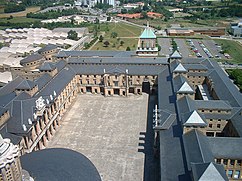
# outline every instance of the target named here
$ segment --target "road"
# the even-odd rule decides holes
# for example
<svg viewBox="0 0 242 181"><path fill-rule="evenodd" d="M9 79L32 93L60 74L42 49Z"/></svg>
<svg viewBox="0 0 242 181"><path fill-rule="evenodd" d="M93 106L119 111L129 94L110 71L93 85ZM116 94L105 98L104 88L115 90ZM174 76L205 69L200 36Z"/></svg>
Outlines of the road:
<svg viewBox="0 0 242 181"><path fill-rule="evenodd" d="M181 53L182 57L186 58L187 57L191 57L189 55L191 54L190 50L185 41L185 39L174 39L177 44L177 45L179 48L179 52Z"/></svg>
<svg viewBox="0 0 242 181"><path fill-rule="evenodd" d="M167 56L171 54L173 52L168 48L172 47L171 44L171 39L169 38L159 38L157 39L158 43L161 47L160 55L165 56Z"/></svg>
<svg viewBox="0 0 242 181"><path fill-rule="evenodd" d="M69 50L67 51L75 50L79 47L83 47L84 43L89 41L88 40L89 38L91 38L87 35L88 36L85 36L78 40L76 44L75 44L66 50Z"/></svg>

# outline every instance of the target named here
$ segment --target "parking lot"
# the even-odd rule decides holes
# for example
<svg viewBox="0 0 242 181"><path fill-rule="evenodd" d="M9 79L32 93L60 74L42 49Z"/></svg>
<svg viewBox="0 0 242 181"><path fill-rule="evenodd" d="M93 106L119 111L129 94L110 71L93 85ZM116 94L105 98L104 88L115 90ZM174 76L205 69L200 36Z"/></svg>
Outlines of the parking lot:
<svg viewBox="0 0 242 181"><path fill-rule="evenodd" d="M171 46L171 39L169 38L159 38L157 39L158 43L161 47L160 55L165 56L167 56L171 54L172 52L171 48L170 50Z"/></svg>
<svg viewBox="0 0 242 181"><path fill-rule="evenodd" d="M192 39L187 38L187 39L178 38L174 38L175 43L176 42L178 49L178 50L184 58L189 57L207 58L226 59L226 57L221 53L221 47L213 40ZM167 56L171 54L172 54L173 51L171 41L173 39L169 38L158 38L158 43L161 47L160 55L163 56Z"/></svg>
<svg viewBox="0 0 242 181"><path fill-rule="evenodd" d="M103 181L139 181L143 180L145 167L151 170L159 166L154 167L152 164L153 154L145 161L146 154L142 152L147 135L146 131L147 121L148 97L147 93L139 96L121 97L104 97L100 95L78 95L75 102L63 119L61 126L48 144L48 148L67 148L72 149L83 154L93 162L100 174ZM148 171L146 174L148 177L147 181L152 181L155 174ZM146 148L148 152L153 153L152 141L149 141L150 147ZM150 165L144 166L145 163Z"/></svg>
<svg viewBox="0 0 242 181"><path fill-rule="evenodd" d="M203 43L210 51L215 58L218 57L219 59L219 57L223 59L227 59L226 58L223 54L220 53L221 49L222 48L218 46L214 40L204 40L202 41Z"/></svg>
<svg viewBox="0 0 242 181"><path fill-rule="evenodd" d="M175 39L175 41L177 45L179 48L178 49L182 56L185 57L190 57L191 56L191 52L189 47L187 46L186 41L185 39Z"/></svg>

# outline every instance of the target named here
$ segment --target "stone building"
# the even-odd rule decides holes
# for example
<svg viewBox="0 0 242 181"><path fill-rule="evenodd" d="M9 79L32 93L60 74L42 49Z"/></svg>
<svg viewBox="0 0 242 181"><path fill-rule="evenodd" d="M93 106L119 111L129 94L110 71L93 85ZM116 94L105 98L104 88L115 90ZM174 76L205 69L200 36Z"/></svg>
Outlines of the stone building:
<svg viewBox="0 0 242 181"><path fill-rule="evenodd" d="M22 181L22 170L19 157L20 157L18 146L12 144L10 140L11 139L3 139L1 135L0 136L0 181Z"/></svg>
<svg viewBox="0 0 242 181"><path fill-rule="evenodd" d="M16 78L11 82L0 89L0 132L4 138L9 138L14 144L19 146L22 155L45 148L47 143L59 128L63 116L71 105L77 94L101 94L105 96L125 96L138 95L143 93L156 94L158 104L155 109L153 126L156 140L154 146L159 150L160 168L160 180L179 180L180 176L185 180L231 180L242 180L241 173L241 165L242 155L240 155L242 130L242 96L227 76L215 61L201 58L183 58L178 52L174 52L169 59L153 55L150 51L143 53L132 51L60 51L54 54L54 49L50 59L46 59L44 55L36 54L22 61L22 68L16 71ZM141 37L139 43L148 45L151 51L155 41L155 37L147 41ZM143 32L149 32L149 27ZM25 75L22 70L28 70ZM36 69L36 74L31 72ZM224 149L215 149L220 147Z"/></svg>

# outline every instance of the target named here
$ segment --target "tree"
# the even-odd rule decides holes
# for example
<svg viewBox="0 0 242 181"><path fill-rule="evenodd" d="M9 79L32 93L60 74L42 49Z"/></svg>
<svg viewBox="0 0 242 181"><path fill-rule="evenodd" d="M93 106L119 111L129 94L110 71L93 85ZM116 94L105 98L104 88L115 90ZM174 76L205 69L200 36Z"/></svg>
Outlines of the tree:
<svg viewBox="0 0 242 181"><path fill-rule="evenodd" d="M102 37L104 36L100 35L99 40L101 42L102 42L104 38Z"/></svg>
<svg viewBox="0 0 242 181"><path fill-rule="evenodd" d="M120 41L120 46L123 46L124 42L125 41Z"/></svg>
<svg viewBox="0 0 242 181"><path fill-rule="evenodd" d="M111 34L111 38L116 38L118 36L117 32L112 32Z"/></svg>
<svg viewBox="0 0 242 181"><path fill-rule="evenodd" d="M128 47L127 46L126 51L131 51L130 47Z"/></svg>
<svg viewBox="0 0 242 181"><path fill-rule="evenodd" d="M143 19L147 19L148 17L147 12L143 11L141 14L141 16Z"/></svg>
<svg viewBox="0 0 242 181"><path fill-rule="evenodd" d="M104 44L105 47L107 47L111 44L107 41L105 41Z"/></svg>
<svg viewBox="0 0 242 181"><path fill-rule="evenodd" d="M68 34L67 38L70 39L74 40L78 40L78 33L76 31L72 30L71 29L68 33Z"/></svg>

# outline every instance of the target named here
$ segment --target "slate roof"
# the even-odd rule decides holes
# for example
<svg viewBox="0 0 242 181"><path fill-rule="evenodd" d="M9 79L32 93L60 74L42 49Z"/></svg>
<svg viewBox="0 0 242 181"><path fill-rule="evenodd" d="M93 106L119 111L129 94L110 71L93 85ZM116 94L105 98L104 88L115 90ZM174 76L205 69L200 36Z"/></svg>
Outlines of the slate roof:
<svg viewBox="0 0 242 181"><path fill-rule="evenodd" d="M170 58L175 59L181 59L182 57L180 53L176 50L176 51L173 52L170 56Z"/></svg>
<svg viewBox="0 0 242 181"><path fill-rule="evenodd" d="M38 53L42 53L48 51L54 50L55 49L59 47L53 44L49 44L47 45L39 50L38 49Z"/></svg>
<svg viewBox="0 0 242 181"><path fill-rule="evenodd" d="M190 112L196 109L203 109L220 110L228 110L230 111L234 109L230 106L230 105L228 101L218 100L193 100L188 96L184 96L178 100L178 105L181 113ZM216 116L216 113L207 113L207 114ZM223 114L221 113L220 113L221 115ZM231 114L226 114L229 115ZM205 112L204 114L206 114Z"/></svg>
<svg viewBox="0 0 242 181"><path fill-rule="evenodd" d="M76 74L73 69L69 66L67 66L63 69L47 84L46 85L36 96L46 96L53 95L54 90L58 96L60 93L65 87L73 78Z"/></svg>
<svg viewBox="0 0 242 181"><path fill-rule="evenodd" d="M231 118L231 122L236 130L240 137L242 137L242 120L241 122L242 118L242 114L241 116L242 109L239 109L237 113Z"/></svg>
<svg viewBox="0 0 242 181"><path fill-rule="evenodd" d="M7 110L7 109L0 106L0 116L2 116Z"/></svg>
<svg viewBox="0 0 242 181"><path fill-rule="evenodd" d="M176 119L171 121L168 125L166 130L159 131L160 149L160 171L161 181L170 180L190 181L191 179L188 172L186 170L186 160L181 137L182 137L182 129L176 115ZM173 94L172 81L171 83L172 77L168 67L166 67L158 76L158 101L159 109L169 111L169 113L174 114L176 113L175 103L176 97L174 93Z"/></svg>
<svg viewBox="0 0 242 181"><path fill-rule="evenodd" d="M40 77L34 81L38 86L39 91L40 90L53 78L47 73L44 74Z"/></svg>
<svg viewBox="0 0 242 181"><path fill-rule="evenodd" d="M70 64L69 66L74 70L76 74L81 74L85 75L90 74L99 75L103 75L104 73L104 69L107 70L113 70L118 69L123 71L121 72L125 72L126 68L128 70L128 74L131 75L158 75L164 68L163 66L151 65L111 65L101 64L103 65L94 65L90 64L86 65L85 64L80 66ZM113 73L115 73L114 71Z"/></svg>
<svg viewBox="0 0 242 181"><path fill-rule="evenodd" d="M205 126L203 127L207 126L207 123L205 117L201 114L200 114L195 110L189 113L185 113L182 118L183 124L185 126Z"/></svg>
<svg viewBox="0 0 242 181"><path fill-rule="evenodd" d="M209 144L212 152L215 158L222 158L233 159L237 159L241 160L242 156L241 147L242 149L242 139L237 137L208 137Z"/></svg>
<svg viewBox="0 0 242 181"><path fill-rule="evenodd" d="M24 79L20 77L18 77L16 78L1 88L0 89L0 96L6 95L11 93L15 91L16 88Z"/></svg>
<svg viewBox="0 0 242 181"><path fill-rule="evenodd" d="M174 91L177 93L194 93L194 89L188 84L187 79L183 76L181 75L177 75L179 76L176 76L173 80Z"/></svg>
<svg viewBox="0 0 242 181"><path fill-rule="evenodd" d="M194 91L192 87L186 82L184 82L178 90L177 93L194 93Z"/></svg>
<svg viewBox="0 0 242 181"><path fill-rule="evenodd" d="M33 115L35 107L35 104L36 98L30 98L32 99L20 100L16 100L12 101L10 106L9 106L11 110L11 118L8 120L7 125L7 129L9 133L11 133L19 135L27 134L32 126L32 125L29 124L28 119L30 119L33 123ZM26 128L26 132L23 128L23 125L25 125L27 129Z"/></svg>
<svg viewBox="0 0 242 181"><path fill-rule="evenodd" d="M168 110L162 110L158 113L160 114L160 119L159 117L160 122L158 126L154 129L159 130L169 129L170 127L174 122L175 120L176 122L176 114L172 112L171 112Z"/></svg>
<svg viewBox="0 0 242 181"><path fill-rule="evenodd" d="M174 68L173 73L176 72L182 72L186 73L187 71L187 70L180 62L175 69Z"/></svg>
<svg viewBox="0 0 242 181"><path fill-rule="evenodd" d="M201 132L196 129L194 129L188 132L183 135L183 139L185 150L188 167L188 170L191 170L191 163L202 163L213 162L214 160L214 159L207 137L201 133Z"/></svg>
<svg viewBox="0 0 242 181"><path fill-rule="evenodd" d="M0 130L0 134L1 134L3 138L9 138L14 145L18 145L22 139L22 137L20 136L18 136L14 134L9 133L7 130L7 126L5 124Z"/></svg>
<svg viewBox="0 0 242 181"><path fill-rule="evenodd" d="M0 106L5 107L10 101L14 99L17 95L15 92L11 92L11 93L4 95L0 96Z"/></svg>
<svg viewBox="0 0 242 181"><path fill-rule="evenodd" d="M29 90L35 87L36 85L36 83L32 81L28 80L23 80L16 88L16 89L20 90L18 89L23 90L28 90L29 88Z"/></svg>
<svg viewBox="0 0 242 181"><path fill-rule="evenodd" d="M21 65L27 63L31 63L31 62L43 59L43 56L41 54L37 53L34 53L30 55L20 61L20 63Z"/></svg>
<svg viewBox="0 0 242 181"><path fill-rule="evenodd" d="M184 67L188 70L201 70L205 71L209 69L208 68L201 64L184 64Z"/></svg>
<svg viewBox="0 0 242 181"><path fill-rule="evenodd" d="M140 37L142 39L155 39L156 37L156 36L153 31L148 25L142 33Z"/></svg>
<svg viewBox="0 0 242 181"><path fill-rule="evenodd" d="M226 110L232 110L232 107L230 105L228 101L220 100L194 100L195 104L198 109L208 109L215 110L213 109Z"/></svg>
<svg viewBox="0 0 242 181"><path fill-rule="evenodd" d="M101 57L97 58L97 57L92 58L88 57L79 58L75 57L71 57L66 61L70 64L76 63L83 64L121 64L148 64L152 65L161 64L168 64L168 59L164 57L158 57L154 58L148 57L144 58L140 57L125 57L127 58L121 57Z"/></svg>
<svg viewBox="0 0 242 181"><path fill-rule="evenodd" d="M228 179L225 172L224 167L223 165L214 163L213 162L209 162L207 163L193 163L191 164L194 181L228 181Z"/></svg>
<svg viewBox="0 0 242 181"><path fill-rule="evenodd" d="M134 51L102 51L90 51L84 50L82 51L61 51L55 56L58 57L94 57L92 58L99 57L127 57L136 56L136 52Z"/></svg>
<svg viewBox="0 0 242 181"><path fill-rule="evenodd" d="M211 61L213 65L215 68L209 75L209 76L213 81L213 86L216 93L220 100L225 100L229 102L232 107L241 107L242 105L242 97L241 93L238 90L233 83L215 61Z"/></svg>
<svg viewBox="0 0 242 181"><path fill-rule="evenodd" d="M40 71L51 71L55 69L56 67L52 64L54 63L48 62L44 62L39 68Z"/></svg>

